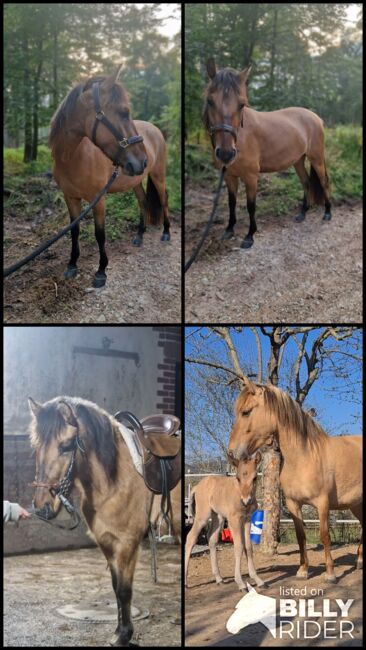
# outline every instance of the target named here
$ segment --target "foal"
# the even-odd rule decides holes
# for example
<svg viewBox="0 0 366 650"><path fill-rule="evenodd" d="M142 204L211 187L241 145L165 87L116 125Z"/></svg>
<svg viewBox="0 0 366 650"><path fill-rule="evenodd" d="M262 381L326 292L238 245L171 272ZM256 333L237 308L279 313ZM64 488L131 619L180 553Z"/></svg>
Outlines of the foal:
<svg viewBox="0 0 366 650"><path fill-rule="evenodd" d="M259 577L256 572L253 561L252 547L250 539L250 525L251 516L257 507L255 495L257 466L261 459L261 455L258 451L254 456L239 461L228 455L229 462L235 466L237 473L236 477L213 476L205 477L192 489L190 505L190 513L195 514L194 523L187 537L185 548L185 586L187 586L188 566L192 549L196 542L201 531L211 517L211 526L209 536L209 546L212 571L218 585L222 581L217 562L216 548L224 519L226 518L233 537L235 561L235 580L240 590L244 590L246 586L242 579L240 569L241 557L244 550L248 563L249 576L254 579L258 586L263 586L264 582Z"/></svg>

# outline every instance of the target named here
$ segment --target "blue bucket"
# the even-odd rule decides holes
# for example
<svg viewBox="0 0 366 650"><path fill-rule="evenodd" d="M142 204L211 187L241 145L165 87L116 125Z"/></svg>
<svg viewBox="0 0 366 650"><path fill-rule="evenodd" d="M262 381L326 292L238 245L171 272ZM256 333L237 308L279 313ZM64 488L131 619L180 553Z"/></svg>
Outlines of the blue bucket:
<svg viewBox="0 0 366 650"><path fill-rule="evenodd" d="M256 510L253 514L251 518L250 538L253 544L259 544L261 540L264 516L264 510Z"/></svg>

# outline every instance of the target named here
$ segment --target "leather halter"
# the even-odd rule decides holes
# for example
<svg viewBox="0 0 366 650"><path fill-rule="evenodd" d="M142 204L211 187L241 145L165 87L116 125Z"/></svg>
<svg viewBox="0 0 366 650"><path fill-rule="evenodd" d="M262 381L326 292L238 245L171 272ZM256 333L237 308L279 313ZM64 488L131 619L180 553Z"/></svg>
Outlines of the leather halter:
<svg viewBox="0 0 366 650"><path fill-rule="evenodd" d="M237 132L235 128L230 125L226 124L222 123L224 124L218 124L210 127L209 129L209 133L212 137L216 132L221 131L225 131L230 133L234 138L235 142L237 141Z"/></svg>
<svg viewBox="0 0 366 650"><path fill-rule="evenodd" d="M94 100L96 111L96 117L92 133L92 141L96 146L96 134L99 123L104 124L114 136L116 139L120 148L125 149L131 145L143 142L143 137L140 135L131 136L127 138L122 135L106 117L101 107L99 91L99 83L95 82L92 86L92 95Z"/></svg>

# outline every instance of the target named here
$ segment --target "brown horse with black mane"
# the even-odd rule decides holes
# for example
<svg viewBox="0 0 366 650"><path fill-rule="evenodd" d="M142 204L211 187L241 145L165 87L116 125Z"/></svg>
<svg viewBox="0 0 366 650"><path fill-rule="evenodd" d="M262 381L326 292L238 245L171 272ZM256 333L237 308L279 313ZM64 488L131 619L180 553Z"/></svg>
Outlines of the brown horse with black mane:
<svg viewBox="0 0 366 650"><path fill-rule="evenodd" d="M111 574L113 587L117 601L118 623L111 645L119 647L128 646L133 633L131 614L132 585L139 546L149 527L149 521L155 526L159 513L157 502L158 496L148 489L134 462L123 434L126 428L112 416L92 402L80 398L57 397L43 404L39 404L30 398L29 402L33 418L30 437L32 446L36 449L36 473L34 504L36 514L43 519L52 520L58 516L62 503L69 512L75 510L68 494L75 485L80 495L82 512L89 528L106 558ZM173 534L180 538L180 480L173 489L169 513Z"/></svg>
<svg viewBox="0 0 366 650"><path fill-rule="evenodd" d="M251 68L247 67L241 73L229 68L218 71L214 62L211 58L206 65L210 82L206 88L203 121L211 137L216 167L226 167L225 179L228 190L229 208L229 222L222 239L233 237L236 220L236 200L239 178L245 183L250 224L248 233L240 247L249 249L253 244L253 236L257 229L255 217L257 186L260 173L282 171L293 165L303 186L304 196L300 214L296 217L296 221L303 221L310 204L325 204L324 220L329 221L331 217L329 182L325 166L324 135L323 122L316 114L304 108L294 107L268 112L258 112L248 106L246 83ZM311 165L310 176L305 167L306 156L309 160Z"/></svg>
<svg viewBox="0 0 366 650"><path fill-rule="evenodd" d="M308 559L306 549L306 539L302 515L302 505L307 504L313 506L318 510L320 523L320 537L324 547L326 566L326 581L335 582L334 565L330 550L331 544L328 523L329 510L349 509L362 524L362 436L328 436L318 423L293 400L290 395L271 385L255 384L245 377L245 385L236 402L236 419L230 436L228 453L239 459L246 455L249 456L262 447L271 444L276 439L283 458L280 474L281 486L285 495L287 507L294 521L297 538L300 550L300 566L296 577L308 578ZM358 549L357 569L362 567L362 542Z"/></svg>
<svg viewBox="0 0 366 650"><path fill-rule="evenodd" d="M109 192L123 192L133 188L141 211L137 234L132 242L136 246L141 246L146 224L164 224L162 241L170 240L168 208L166 188L166 146L163 135L157 127L148 122L132 119L127 93L121 84L117 82L117 78L98 76L77 85L66 97L52 119L49 141L54 161L53 175L64 194L71 221L75 220L81 212L81 200L91 201L106 184L115 164L121 167L122 172L110 187ZM99 287L105 285L108 260L105 250L105 199L101 198L93 210L96 237L100 254L99 267L94 280L94 286ZM72 229L72 247L70 261L65 272L66 279L76 276L79 253L79 224ZM141 182L147 177L146 194Z"/></svg>

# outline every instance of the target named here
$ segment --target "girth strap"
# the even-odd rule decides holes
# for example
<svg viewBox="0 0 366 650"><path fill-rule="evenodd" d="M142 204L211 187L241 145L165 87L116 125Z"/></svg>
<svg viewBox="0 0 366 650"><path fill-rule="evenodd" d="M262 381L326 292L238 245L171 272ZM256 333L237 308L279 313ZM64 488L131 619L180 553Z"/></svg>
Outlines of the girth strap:
<svg viewBox="0 0 366 650"><path fill-rule="evenodd" d="M124 149L133 144L143 142L143 137L140 135L136 135L126 138L118 131L105 115L101 107L99 92L99 85L96 81L92 86L92 93L96 110L96 119L93 127L92 136L93 143L96 144L96 136L97 128L100 122L106 126L115 137L120 147Z"/></svg>

